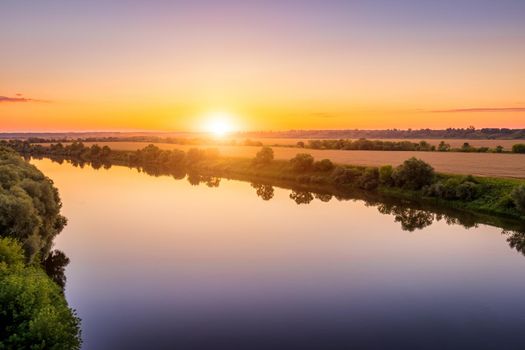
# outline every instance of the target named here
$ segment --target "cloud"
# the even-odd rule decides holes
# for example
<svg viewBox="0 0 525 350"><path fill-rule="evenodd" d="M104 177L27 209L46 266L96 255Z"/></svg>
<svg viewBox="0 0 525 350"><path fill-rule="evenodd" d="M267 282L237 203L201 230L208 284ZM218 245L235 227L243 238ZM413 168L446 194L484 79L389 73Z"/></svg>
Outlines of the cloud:
<svg viewBox="0 0 525 350"><path fill-rule="evenodd" d="M456 109L438 110L434 110L430 112L434 113L459 113L492 112L525 112L525 108L523 107L497 107L493 108L468 108Z"/></svg>
<svg viewBox="0 0 525 350"><path fill-rule="evenodd" d="M0 103L13 103L34 102L50 102L48 101L35 99L23 97L22 94L16 94L17 97L14 97L0 96Z"/></svg>

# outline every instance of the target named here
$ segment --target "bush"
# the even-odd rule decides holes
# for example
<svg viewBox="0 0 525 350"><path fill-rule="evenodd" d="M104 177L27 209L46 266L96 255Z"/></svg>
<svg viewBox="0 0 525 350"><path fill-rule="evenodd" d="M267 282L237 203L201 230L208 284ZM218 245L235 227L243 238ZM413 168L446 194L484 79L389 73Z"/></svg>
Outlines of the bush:
<svg viewBox="0 0 525 350"><path fill-rule="evenodd" d="M334 166L334 165L331 160L327 159L323 159L323 160L315 162L314 165L315 170L324 172L333 170Z"/></svg>
<svg viewBox="0 0 525 350"><path fill-rule="evenodd" d="M290 160L290 163L294 171L307 171L312 170L314 162L314 158L309 154L304 153L300 153Z"/></svg>
<svg viewBox="0 0 525 350"><path fill-rule="evenodd" d="M418 190L425 186L430 185L433 181L435 173L433 168L427 163L419 159L412 157L396 168L392 175L392 177L396 186L414 190Z"/></svg>
<svg viewBox="0 0 525 350"><path fill-rule="evenodd" d="M456 200L471 201L478 197L480 192L479 186L471 176L468 176L464 178L450 178L444 181L440 181L429 186L425 189L424 194L430 196L448 200Z"/></svg>
<svg viewBox="0 0 525 350"><path fill-rule="evenodd" d="M511 193L511 197L513 202L517 209L524 213L525 213L525 185L521 185L521 186L515 188Z"/></svg>
<svg viewBox="0 0 525 350"><path fill-rule="evenodd" d="M263 147L262 147L260 151L257 152L256 156L253 161L256 164L262 165L271 163L272 160L273 162L274 156L274 152L272 148L265 146Z"/></svg>
<svg viewBox="0 0 525 350"><path fill-rule="evenodd" d="M202 149L196 148L193 148L189 149L186 155L186 161L188 165L192 165L199 162L203 161L206 157L206 152Z"/></svg>
<svg viewBox="0 0 525 350"><path fill-rule="evenodd" d="M331 176L334 183L340 185L345 185L355 183L362 174L362 171L355 168L349 168L337 166L334 170Z"/></svg>
<svg viewBox="0 0 525 350"><path fill-rule="evenodd" d="M359 187L366 190L372 190L377 188L379 184L379 170L376 168L366 168L364 172L359 179Z"/></svg>
<svg viewBox="0 0 525 350"><path fill-rule="evenodd" d="M525 153L525 144L515 144L514 146L513 144L512 151L514 153Z"/></svg>
<svg viewBox="0 0 525 350"><path fill-rule="evenodd" d="M388 165L387 166L383 166L379 168L379 182L384 185L389 186L393 185L393 180L392 176L393 174L393 170L392 166Z"/></svg>
<svg viewBox="0 0 525 350"><path fill-rule="evenodd" d="M450 144L448 144L443 141L441 141L438 146L438 148L437 148L439 152L446 152L450 150Z"/></svg>

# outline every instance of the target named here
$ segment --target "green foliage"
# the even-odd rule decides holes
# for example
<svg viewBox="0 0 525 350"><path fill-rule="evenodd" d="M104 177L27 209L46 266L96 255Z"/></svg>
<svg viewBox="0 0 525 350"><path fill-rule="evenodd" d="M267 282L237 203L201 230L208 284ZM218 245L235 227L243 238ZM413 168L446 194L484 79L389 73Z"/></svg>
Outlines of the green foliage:
<svg viewBox="0 0 525 350"><path fill-rule="evenodd" d="M274 158L274 152L272 148L265 146L264 145L257 153L255 158L254 159L254 164L263 165L268 164L272 162Z"/></svg>
<svg viewBox="0 0 525 350"><path fill-rule="evenodd" d="M433 168L427 163L419 159L412 157L396 168L392 175L396 186L414 190L418 190L425 186L429 185L433 182L435 173Z"/></svg>
<svg viewBox="0 0 525 350"><path fill-rule="evenodd" d="M323 159L319 161L316 161L314 164L314 168L316 171L327 172L325 171L330 171L334 169L334 165L331 160L327 159Z"/></svg>
<svg viewBox="0 0 525 350"><path fill-rule="evenodd" d="M450 150L450 144L446 143L443 141L441 141L438 146L438 148L437 148L439 152L446 152Z"/></svg>
<svg viewBox="0 0 525 350"><path fill-rule="evenodd" d="M477 198L481 191L480 187L470 175L466 177L454 177L442 180L439 181L427 187L424 191L425 195L448 200L460 200L468 202Z"/></svg>
<svg viewBox="0 0 525 350"><path fill-rule="evenodd" d="M366 190L372 190L376 189L379 185L379 172L378 168L366 168L365 170L359 179L359 187Z"/></svg>
<svg viewBox="0 0 525 350"><path fill-rule="evenodd" d="M394 181L392 177L393 173L393 168L391 165L387 165L379 168L379 180L380 184L388 186L392 186Z"/></svg>
<svg viewBox="0 0 525 350"><path fill-rule="evenodd" d="M80 333L80 321L68 306L61 290L43 271L39 266L25 266L23 251L19 243L9 238L0 238L0 306L0 349L53 349L62 350L79 349L81 344Z"/></svg>
<svg viewBox="0 0 525 350"><path fill-rule="evenodd" d="M53 186L53 182L42 174L37 168L25 161L13 151L0 147L0 236L16 238L22 243L30 261L38 252L45 258L51 247L53 238L62 230L66 223L66 219L60 214L61 204L57 189Z"/></svg>
<svg viewBox="0 0 525 350"><path fill-rule="evenodd" d="M293 158L290 161L291 166L293 170L294 171L298 172L303 171L309 171L313 169L314 159L310 154L303 153L299 153Z"/></svg>
<svg viewBox="0 0 525 350"><path fill-rule="evenodd" d="M334 183L338 185L345 185L356 184L358 180L362 174L362 170L354 167L346 167L338 166L333 170L331 177Z"/></svg>
<svg viewBox="0 0 525 350"><path fill-rule="evenodd" d="M525 185L521 185L513 189L511 193L511 197L513 202L517 209L521 211L523 213L525 213Z"/></svg>
<svg viewBox="0 0 525 350"><path fill-rule="evenodd" d="M512 151L514 153L525 153L525 144L515 144L514 146L513 144Z"/></svg>

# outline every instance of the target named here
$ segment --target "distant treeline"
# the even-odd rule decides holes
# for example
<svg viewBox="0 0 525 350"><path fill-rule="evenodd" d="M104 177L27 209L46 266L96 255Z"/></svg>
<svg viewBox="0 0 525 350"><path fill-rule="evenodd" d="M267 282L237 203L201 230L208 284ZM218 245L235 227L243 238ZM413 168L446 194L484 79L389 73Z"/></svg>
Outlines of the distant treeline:
<svg viewBox="0 0 525 350"><path fill-rule="evenodd" d="M238 136L249 138L287 138L310 139L357 139L361 138L376 139L489 139L525 139L525 129L493 128L487 128L477 129L473 127L467 128L451 128L435 130L431 129L409 129L405 130L397 129L375 130L361 130L357 129L351 130L299 130L279 131L257 132L249 132L239 133Z"/></svg>
<svg viewBox="0 0 525 350"><path fill-rule="evenodd" d="M304 130L240 132L230 135L239 138L287 138L310 139L357 139L361 138L374 139L497 139L525 139L525 129L495 128L481 128L470 127L466 128L427 129L397 129L375 130L344 129L334 130ZM151 142L157 142L153 139L201 139L203 134L192 133L142 132L83 132L71 133L65 132L63 133L0 133L0 139L19 139L26 140L30 138L51 139L57 141L70 140L91 140L98 142L104 139L112 141L119 141L124 139Z"/></svg>
<svg viewBox="0 0 525 350"><path fill-rule="evenodd" d="M316 140L309 140L306 142L301 141L297 142L296 146L301 148L320 149L355 150L401 151L424 151L431 152L435 151L442 152L476 152L485 153L489 152L496 153L500 153L505 152L504 147L499 145L493 148L485 147L475 147L466 142L460 148L453 148L443 140L436 146L431 144L426 141L415 142L407 141L389 141L361 139L356 140L342 139L335 140L331 139ZM517 144L513 146L511 151L515 153L525 153L525 144Z"/></svg>
<svg viewBox="0 0 525 350"><path fill-rule="evenodd" d="M139 167L157 167L167 169L181 176L185 174L238 175L290 181L307 186L329 186L339 190L352 189L375 191L395 197L409 196L436 200L443 205L464 209L523 219L525 215L525 182L520 180L480 178L469 176L448 175L436 173L430 165L419 159L411 158L399 166L368 167L334 164L328 159L316 161L309 153L300 153L289 161L274 160L273 150L269 147L262 147L254 159L230 158L221 157L217 149L208 149L192 148L185 152L181 150L162 150L153 144L136 151L115 151L106 146L93 145L89 147L78 141L68 145L54 144L48 147L21 141L11 141L6 144L25 155L57 157L66 157L90 162L98 167L115 164Z"/></svg>
<svg viewBox="0 0 525 350"><path fill-rule="evenodd" d="M515 144L509 151L500 145L493 147L475 147L466 142L460 147L453 147L448 143L442 140L437 146L423 140L418 142L405 140L401 141L379 140L371 140L364 138L355 140L349 139L315 139L304 141L298 141L295 145L274 143L272 146L277 147L293 147L315 149L340 150L364 150L387 151L398 151L453 152L504 153L508 152L519 153L525 153L525 143ZM264 146L263 142L247 139L240 141L233 139L182 138L175 138L171 137L163 138L155 136L135 136L131 137L90 137L78 139L72 142L129 142L162 143L182 145L205 145L252 146L259 147ZM25 140L29 143L39 144L54 143L70 143L71 140L48 138L33 138Z"/></svg>

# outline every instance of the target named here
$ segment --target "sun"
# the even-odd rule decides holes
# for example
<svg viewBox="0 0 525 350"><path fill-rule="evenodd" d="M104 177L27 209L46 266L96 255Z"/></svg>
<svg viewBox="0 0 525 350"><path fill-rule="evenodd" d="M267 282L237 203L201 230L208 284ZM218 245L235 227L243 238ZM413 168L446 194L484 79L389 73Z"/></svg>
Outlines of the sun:
<svg viewBox="0 0 525 350"><path fill-rule="evenodd" d="M204 127L205 131L212 134L217 137L223 137L232 132L236 130L233 123L233 118L230 114L222 112L215 112L211 113L206 117Z"/></svg>

